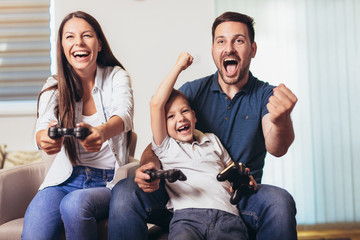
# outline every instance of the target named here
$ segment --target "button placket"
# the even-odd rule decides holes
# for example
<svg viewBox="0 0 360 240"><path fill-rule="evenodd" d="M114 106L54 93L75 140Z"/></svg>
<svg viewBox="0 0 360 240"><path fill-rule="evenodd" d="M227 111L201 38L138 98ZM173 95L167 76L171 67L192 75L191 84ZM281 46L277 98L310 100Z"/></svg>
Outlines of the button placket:
<svg viewBox="0 0 360 240"><path fill-rule="evenodd" d="M228 121L230 115L231 107L231 101L229 97L227 95L225 98L225 102L227 111L226 112L225 121Z"/></svg>

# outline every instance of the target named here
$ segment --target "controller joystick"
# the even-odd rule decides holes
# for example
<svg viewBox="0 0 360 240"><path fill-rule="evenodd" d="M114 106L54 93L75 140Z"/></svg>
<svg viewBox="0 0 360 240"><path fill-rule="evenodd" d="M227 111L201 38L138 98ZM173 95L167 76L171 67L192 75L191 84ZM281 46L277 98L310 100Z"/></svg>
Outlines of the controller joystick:
<svg viewBox="0 0 360 240"><path fill-rule="evenodd" d="M145 170L144 173L147 173L150 177L150 179L145 181L150 182L157 179L166 179L171 183L172 183L178 180L183 181L187 180L187 178L181 170L177 169L163 170L158 170L152 169L148 170Z"/></svg>
<svg viewBox="0 0 360 240"><path fill-rule="evenodd" d="M217 175L217 180L219 181L223 181L228 180L231 184L233 190L235 191L231 193L230 203L234 205L238 203L240 201L241 197L247 193L251 190L253 190L253 186L249 185L250 180L249 173L246 172L246 166L243 164L234 162Z"/></svg>
<svg viewBox="0 0 360 240"><path fill-rule="evenodd" d="M48 134L50 138L55 139L62 137L69 137L73 136L77 138L78 139L85 139L90 133L89 129L85 127L66 128L54 127L50 127L48 130Z"/></svg>

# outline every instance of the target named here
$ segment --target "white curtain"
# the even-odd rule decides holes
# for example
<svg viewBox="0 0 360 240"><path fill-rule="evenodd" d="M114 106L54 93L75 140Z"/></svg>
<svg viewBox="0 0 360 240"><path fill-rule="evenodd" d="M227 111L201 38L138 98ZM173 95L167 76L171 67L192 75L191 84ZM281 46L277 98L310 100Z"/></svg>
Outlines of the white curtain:
<svg viewBox="0 0 360 240"><path fill-rule="evenodd" d="M258 52L251 65L251 70L255 76L274 85L284 83L296 94L299 100L292 114L295 131L295 142L284 157L278 158L268 155L266 159L263 182L283 187L294 196L297 206L297 224L317 224L343 222L360 222L360 78L360 1L355 0L215 0L215 16L227 11L236 11L255 17L255 39L258 45Z"/></svg>

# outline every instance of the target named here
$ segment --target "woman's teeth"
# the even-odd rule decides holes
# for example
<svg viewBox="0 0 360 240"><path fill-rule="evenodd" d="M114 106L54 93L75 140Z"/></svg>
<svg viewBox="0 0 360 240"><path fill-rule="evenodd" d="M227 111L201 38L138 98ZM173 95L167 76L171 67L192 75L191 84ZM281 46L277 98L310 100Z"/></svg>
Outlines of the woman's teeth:
<svg viewBox="0 0 360 240"><path fill-rule="evenodd" d="M75 57L82 57L90 55L89 54L89 52L85 51L76 51L78 52L74 52L73 55Z"/></svg>

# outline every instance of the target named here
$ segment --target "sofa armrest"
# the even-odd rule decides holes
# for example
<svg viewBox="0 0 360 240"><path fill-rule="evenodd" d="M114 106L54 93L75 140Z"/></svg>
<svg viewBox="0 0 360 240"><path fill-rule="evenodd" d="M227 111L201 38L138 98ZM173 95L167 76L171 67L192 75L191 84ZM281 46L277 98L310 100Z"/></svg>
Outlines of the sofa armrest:
<svg viewBox="0 0 360 240"><path fill-rule="evenodd" d="M139 162L138 160L130 159L132 160L128 163L118 168L118 169L116 172L114 179L114 184L115 184L122 179L126 178L130 176L134 176L135 175L135 171L139 166Z"/></svg>
<svg viewBox="0 0 360 240"><path fill-rule="evenodd" d="M0 170L0 225L11 220L24 217L25 212L30 202L37 192L39 187L43 180L45 176L46 167L46 163L42 161L18 166Z"/></svg>

